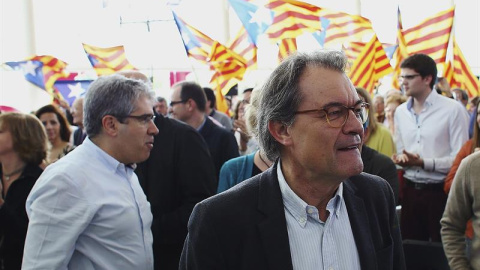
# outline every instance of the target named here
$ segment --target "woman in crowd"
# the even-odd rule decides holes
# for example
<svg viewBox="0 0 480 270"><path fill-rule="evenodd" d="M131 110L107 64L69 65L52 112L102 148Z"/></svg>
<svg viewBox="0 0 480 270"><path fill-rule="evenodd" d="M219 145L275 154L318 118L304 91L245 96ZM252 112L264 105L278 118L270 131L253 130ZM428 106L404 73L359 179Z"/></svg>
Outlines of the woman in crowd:
<svg viewBox="0 0 480 270"><path fill-rule="evenodd" d="M459 167L462 160L466 157L470 155L475 152L480 151L480 108L478 105L480 104L480 100L477 100L476 107L474 127L473 133L473 137L464 144L458 153L445 180L444 190L447 194L449 193L456 173ZM466 225L466 229L465 234L467 242L467 254L470 247L470 243L473 236L472 220L469 220Z"/></svg>
<svg viewBox="0 0 480 270"><path fill-rule="evenodd" d="M24 244L28 225L28 219L25 207L26 200L30 191L43 170L38 166L43 162L47 155L47 144L48 144L46 132L42 124L35 116L21 113L1 113L0 118L0 189L1 193L0 198L0 269L3 264L5 270L14 269L16 270L21 268Z"/></svg>
<svg viewBox="0 0 480 270"><path fill-rule="evenodd" d="M396 153L396 149L392 135L388 129L382 124L377 122L373 110L369 110L369 116L368 121L363 125L366 125L364 136L364 143L369 147L389 157ZM371 105L372 100L369 93L365 89L360 87L356 87L357 92L360 98L361 99Z"/></svg>
<svg viewBox="0 0 480 270"><path fill-rule="evenodd" d="M222 192L247 179L252 177L266 170L273 165L273 161L270 161L263 152L262 150L255 150L253 153L235 158L228 161L223 165L220 172L218 188L217 189L217 193ZM257 121L256 117L257 113L259 100L258 99L258 90L254 90L251 95L250 104L246 108L246 125L248 134L253 135L252 138L257 138Z"/></svg>
<svg viewBox="0 0 480 270"><path fill-rule="evenodd" d="M50 149L48 153L47 160L47 165L54 162L65 155L75 147L70 142L70 137L71 133L70 126L65 116L60 111L56 106L52 105L46 105L37 110L35 114L45 126L50 144Z"/></svg>
<svg viewBox="0 0 480 270"><path fill-rule="evenodd" d="M394 119L394 115L395 111L398 106L406 101L406 97L399 93L397 94L393 94L389 96L386 100L385 105L385 114L386 120L384 124L390 131L392 136L396 135L395 134Z"/></svg>
<svg viewBox="0 0 480 270"><path fill-rule="evenodd" d="M250 154L254 152L258 149L258 143L256 139L250 136L247 127L246 115L245 114L247 105L249 104L249 101L244 99L237 102L234 112L233 125L235 132L235 136L237 140L239 147L239 152L241 156L245 155Z"/></svg>

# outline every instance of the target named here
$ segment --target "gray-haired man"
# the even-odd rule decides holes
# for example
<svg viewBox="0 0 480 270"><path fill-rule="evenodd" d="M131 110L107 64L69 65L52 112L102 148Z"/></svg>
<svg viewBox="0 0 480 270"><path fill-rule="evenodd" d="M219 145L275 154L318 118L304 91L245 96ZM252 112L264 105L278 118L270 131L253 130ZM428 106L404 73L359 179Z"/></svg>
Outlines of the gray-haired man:
<svg viewBox="0 0 480 270"><path fill-rule="evenodd" d="M91 85L84 102L84 123L88 138L71 153L48 167L36 183L27 200L26 207L30 222L28 227L22 269L153 269L152 236L151 230L152 216L150 207L133 171L136 163L147 159L153 146L154 135L159 132L153 122L153 94L148 86L142 82L117 75L112 75L99 78Z"/></svg>
<svg viewBox="0 0 480 270"><path fill-rule="evenodd" d="M189 234L185 242L179 269L395 269L405 269L401 241L392 190L386 181L376 176L362 173L363 166L359 149L362 143L363 131L362 125L367 119L367 104L360 100L351 82L345 74L346 58L341 52L323 51L319 52L295 54L284 60L273 72L260 90L260 102L257 116L259 142L269 159L277 161L272 168L226 191L197 204L189 221Z"/></svg>
<svg viewBox="0 0 480 270"><path fill-rule="evenodd" d="M259 143L270 160L277 160L272 168L226 191L197 204L189 220L189 231L182 254L180 269L400 269L405 268L401 238L395 211L393 192L386 181L378 177L362 173L363 166L359 148L362 144L363 130L362 124L367 120L367 104L361 101L345 72L347 60L341 52L324 51L320 52L295 54L284 60L274 71L260 90L260 109L257 115Z"/></svg>

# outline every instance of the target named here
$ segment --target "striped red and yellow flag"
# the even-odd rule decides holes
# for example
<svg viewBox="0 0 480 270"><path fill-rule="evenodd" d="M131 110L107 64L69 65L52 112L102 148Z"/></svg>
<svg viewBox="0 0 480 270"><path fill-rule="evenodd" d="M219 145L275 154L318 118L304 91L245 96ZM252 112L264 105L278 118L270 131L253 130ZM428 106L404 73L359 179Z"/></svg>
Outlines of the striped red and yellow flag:
<svg viewBox="0 0 480 270"><path fill-rule="evenodd" d="M401 16L400 9L398 9L397 20L397 47L394 53L393 58L395 62L394 63L394 71L392 81L392 87L400 90L400 84L398 79L400 75L401 70L400 67L401 63L404 59L408 57L408 53L406 45L406 42L403 33L403 29Z"/></svg>
<svg viewBox="0 0 480 270"><path fill-rule="evenodd" d="M393 70L390 65L389 60L383 48L376 35L374 35L370 41L365 46L360 54L351 67L349 74L350 79L355 86L362 87L371 93L373 93L374 87L377 81L384 76L391 73Z"/></svg>
<svg viewBox="0 0 480 270"><path fill-rule="evenodd" d="M428 18L416 26L403 31L408 53L410 55L418 53L428 54L437 64L437 68L442 68L445 62L449 39L453 23L454 13L454 7L438 13L433 16Z"/></svg>
<svg viewBox="0 0 480 270"><path fill-rule="evenodd" d="M453 76L453 71L454 73L452 62L453 61L449 60L445 63L445 68L444 66L442 77L447 81L450 86L453 85L454 85Z"/></svg>
<svg viewBox="0 0 480 270"><path fill-rule="evenodd" d="M293 0L271 0L265 7L270 8L274 13L273 21L269 28L265 32L271 40L280 41L289 38L295 38L306 32L311 32L311 33L322 30L319 14L320 8L314 5L299 1Z"/></svg>
<svg viewBox="0 0 480 270"><path fill-rule="evenodd" d="M48 55L42 55L40 56L32 56L26 60L33 61L38 61L43 63L42 70L45 90L53 95L53 86L56 81L60 78L65 78L70 74L66 70L67 63L55 57Z"/></svg>
<svg viewBox="0 0 480 270"><path fill-rule="evenodd" d="M326 30L325 45L326 46L352 41L361 41L364 35L374 33L370 20L361 16L348 14L349 13L340 12L325 8L321 8L319 12L319 16L323 18L328 19L330 23Z"/></svg>
<svg viewBox="0 0 480 270"><path fill-rule="evenodd" d="M453 72L453 77L451 86L454 87L461 88L466 90L470 98L480 95L480 84L478 79L471 70L469 65L459 47L457 42L454 39L453 44L454 51Z"/></svg>
<svg viewBox="0 0 480 270"><path fill-rule="evenodd" d="M278 43L279 50L278 54L278 58L279 62L280 62L287 57L292 53L296 51L297 51L297 43L295 38L290 38L288 39L284 39L279 42Z"/></svg>
<svg viewBox="0 0 480 270"><path fill-rule="evenodd" d="M350 42L345 45L342 45L343 49L343 50L345 54L349 60L349 62L353 63L358 57L367 43L363 42Z"/></svg>
<svg viewBox="0 0 480 270"><path fill-rule="evenodd" d="M232 41L228 43L228 48L244 58L246 62L247 71L253 70L257 68L257 48L253 42L251 42L250 38L247 32L244 27L241 27L238 33Z"/></svg>
<svg viewBox="0 0 480 270"><path fill-rule="evenodd" d="M124 70L137 70L127 59L125 54L125 50L123 45L113 47L103 48L90 45L83 43L83 47L92 66L96 72L98 76L112 74Z"/></svg>
<svg viewBox="0 0 480 270"><path fill-rule="evenodd" d="M212 39L187 23L173 12L174 18L183 41L187 54L191 57L201 62L209 65L214 74L210 81L217 97L217 110L227 113L228 109L224 95L228 92L231 87L243 79L247 66L246 60L241 56L217 41Z"/></svg>

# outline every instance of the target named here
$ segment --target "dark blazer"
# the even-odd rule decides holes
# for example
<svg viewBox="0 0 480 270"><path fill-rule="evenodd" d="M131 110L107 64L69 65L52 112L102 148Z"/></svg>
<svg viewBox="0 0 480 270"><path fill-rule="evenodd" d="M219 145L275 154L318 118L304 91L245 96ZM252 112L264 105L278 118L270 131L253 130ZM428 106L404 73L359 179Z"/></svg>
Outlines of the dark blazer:
<svg viewBox="0 0 480 270"><path fill-rule="evenodd" d="M393 191L396 204L398 205L399 193L399 182L397 170L396 166L389 156L388 157L373 149L368 147L364 144L362 147L361 156L364 166L363 172L382 177L384 179L389 183Z"/></svg>
<svg viewBox="0 0 480 270"><path fill-rule="evenodd" d="M83 132L82 128L78 127L74 132L73 137L73 142L74 146L78 146L81 145L86 137L86 133Z"/></svg>
<svg viewBox="0 0 480 270"><path fill-rule="evenodd" d="M201 135L193 128L176 120L157 115L155 121L159 132L154 139L154 145L149 158L145 162L138 164L136 171L141 185L150 203L153 216L152 230L154 239L154 261L155 269L167 270L172 269L178 269L179 260L184 241L187 234L187 223L194 205L204 199L216 193L216 179L214 167L206 144Z"/></svg>
<svg viewBox="0 0 480 270"><path fill-rule="evenodd" d="M217 125L207 117L205 123L200 132L207 144L211 155L214 162L216 173L217 179L218 179L221 167L227 161L231 159L239 156L239 150L237 142L233 133L228 131L224 128Z"/></svg>
<svg viewBox="0 0 480 270"><path fill-rule="evenodd" d="M196 205L189 221L189 231L181 257L180 269L199 270L253 269L292 270L292 264L282 196L279 185L275 166L261 174L241 183ZM392 192L385 180L372 175L363 173L344 181L344 198L360 260L361 268L370 270L405 269L404 257L400 232L395 211L395 206Z"/></svg>

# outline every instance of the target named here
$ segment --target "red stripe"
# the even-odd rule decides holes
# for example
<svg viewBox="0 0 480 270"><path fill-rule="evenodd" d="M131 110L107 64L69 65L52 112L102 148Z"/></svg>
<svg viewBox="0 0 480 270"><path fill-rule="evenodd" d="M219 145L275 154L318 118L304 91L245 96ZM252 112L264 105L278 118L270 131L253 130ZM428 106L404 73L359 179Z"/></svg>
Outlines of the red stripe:
<svg viewBox="0 0 480 270"><path fill-rule="evenodd" d="M302 8L307 10L311 12L316 12L321 9L320 8L306 3L298 2L293 2L293 3L282 1L273 1L264 6L268 8L269 8L275 11L275 10L283 5L291 5L293 6ZM290 8L288 6L283 8L282 9Z"/></svg>
<svg viewBox="0 0 480 270"><path fill-rule="evenodd" d="M283 28L277 32L271 33L268 34L268 37L272 39L277 39L283 35L281 34L287 33L291 31L291 32L303 29L308 28L310 28L302 24L296 24L291 26Z"/></svg>
<svg viewBox="0 0 480 270"><path fill-rule="evenodd" d="M310 21L319 22L320 25L320 17L315 15L311 15L299 13L300 12L290 11L286 11L281 14L275 17L273 21L273 24L277 23L284 20L292 17L296 19L298 19Z"/></svg>
<svg viewBox="0 0 480 270"><path fill-rule="evenodd" d="M420 50L412 52L413 53L421 53L429 55L442 50L446 50L448 46L448 44L441 44L436 46L435 46Z"/></svg>
<svg viewBox="0 0 480 270"><path fill-rule="evenodd" d="M371 68L371 66L372 62L369 62L366 67L362 70L360 74L355 81L354 85L356 86L360 86L365 87L364 85L359 85L360 81L364 77L366 73L368 73ZM368 81L367 82L368 84Z"/></svg>
<svg viewBox="0 0 480 270"><path fill-rule="evenodd" d="M454 14L454 10L452 9L450 12L446 13L443 15L437 17L433 17L418 25L414 27L408 29L403 33L409 33L417 30L440 22L446 20L453 18Z"/></svg>
<svg viewBox="0 0 480 270"><path fill-rule="evenodd" d="M434 32L433 32L429 34L421 36L423 37L416 38L406 43L409 46L421 43L422 42L427 41L434 38L450 34L452 26L451 28L451 26L446 29L444 29Z"/></svg>
<svg viewBox="0 0 480 270"><path fill-rule="evenodd" d="M459 55L455 55L454 58L455 61L459 61L461 65L462 69L462 74L463 76L467 76L468 79L472 85L477 85L476 80L478 79L472 77L472 73L467 71L470 70L468 66L467 68L467 63L463 62ZM466 72L463 72L464 71Z"/></svg>
<svg viewBox="0 0 480 270"><path fill-rule="evenodd" d="M100 56L99 54L99 59L100 57L103 61L110 62L111 62L119 58L120 57L124 56L124 51L123 49L115 51L113 54L112 54L108 56Z"/></svg>
<svg viewBox="0 0 480 270"><path fill-rule="evenodd" d="M329 36L327 34L327 37L325 39L325 43L327 43L333 40L346 37L348 36L357 34L364 31L370 30L372 28L361 27L349 32L344 32ZM327 32L328 34L328 29Z"/></svg>
<svg viewBox="0 0 480 270"><path fill-rule="evenodd" d="M366 53L362 55L360 61L357 63L359 63L357 67L360 67L368 56L370 56L374 48L374 43L372 43L367 49ZM357 68L352 75L352 77L356 77L356 76L360 70L361 69Z"/></svg>
<svg viewBox="0 0 480 270"><path fill-rule="evenodd" d="M117 71L121 70L127 66L128 65L129 65L131 64L127 61L129 60L124 59L126 60L123 61L119 64L113 68L113 69Z"/></svg>
<svg viewBox="0 0 480 270"><path fill-rule="evenodd" d="M385 65L375 69L375 73L381 73L381 72L390 68L392 67L388 64Z"/></svg>

